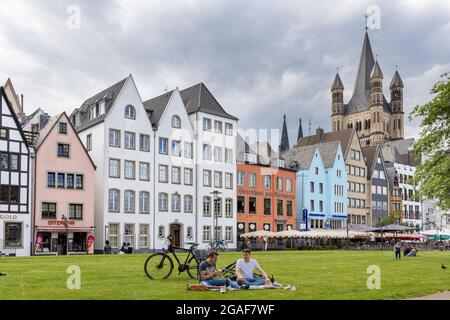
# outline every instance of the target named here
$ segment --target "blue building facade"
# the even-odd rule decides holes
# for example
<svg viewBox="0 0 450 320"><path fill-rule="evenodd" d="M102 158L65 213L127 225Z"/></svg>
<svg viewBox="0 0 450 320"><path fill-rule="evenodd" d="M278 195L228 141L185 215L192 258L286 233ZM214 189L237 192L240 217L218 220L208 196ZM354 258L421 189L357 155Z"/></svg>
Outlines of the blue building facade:
<svg viewBox="0 0 450 320"><path fill-rule="evenodd" d="M310 146L300 147L296 147L284 153L284 157L290 167L297 170L296 176L297 198L297 217L296 226L297 230L326 228L327 229L337 229L346 227L348 213L347 206L347 174L342 150L339 141L331 142L321 143Z"/></svg>

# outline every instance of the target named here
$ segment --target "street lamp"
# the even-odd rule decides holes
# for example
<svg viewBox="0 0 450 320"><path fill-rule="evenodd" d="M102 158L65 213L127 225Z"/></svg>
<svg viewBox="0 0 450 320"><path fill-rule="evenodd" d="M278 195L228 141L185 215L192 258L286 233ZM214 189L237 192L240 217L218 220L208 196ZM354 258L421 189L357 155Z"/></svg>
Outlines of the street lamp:
<svg viewBox="0 0 450 320"><path fill-rule="evenodd" d="M222 193L221 192L216 190L210 193L211 194L213 195L213 209L214 207L213 214L213 229L214 241L217 242L217 234L216 229L218 225L218 212L216 212L216 204L218 201L218 195Z"/></svg>

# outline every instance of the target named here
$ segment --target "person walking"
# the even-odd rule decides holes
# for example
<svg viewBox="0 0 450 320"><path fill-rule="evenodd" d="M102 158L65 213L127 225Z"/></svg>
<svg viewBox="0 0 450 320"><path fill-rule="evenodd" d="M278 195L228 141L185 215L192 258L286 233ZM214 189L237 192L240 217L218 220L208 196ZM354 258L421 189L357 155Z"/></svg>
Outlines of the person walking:
<svg viewBox="0 0 450 320"><path fill-rule="evenodd" d="M106 240L105 243L104 250L104 254L110 254L112 253L112 249L109 243L109 240Z"/></svg>
<svg viewBox="0 0 450 320"><path fill-rule="evenodd" d="M394 249L396 260L400 260L401 258L401 246L400 242L397 242L394 247Z"/></svg>

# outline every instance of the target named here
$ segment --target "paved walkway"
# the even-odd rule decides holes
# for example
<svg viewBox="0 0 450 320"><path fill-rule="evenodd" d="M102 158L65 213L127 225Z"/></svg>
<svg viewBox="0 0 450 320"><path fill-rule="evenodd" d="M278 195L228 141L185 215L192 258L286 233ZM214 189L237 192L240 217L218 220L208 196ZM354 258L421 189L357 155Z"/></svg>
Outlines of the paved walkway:
<svg viewBox="0 0 450 320"><path fill-rule="evenodd" d="M421 297L417 297L408 299L406 300L450 300L450 291L444 291L446 292L442 292L434 294Z"/></svg>

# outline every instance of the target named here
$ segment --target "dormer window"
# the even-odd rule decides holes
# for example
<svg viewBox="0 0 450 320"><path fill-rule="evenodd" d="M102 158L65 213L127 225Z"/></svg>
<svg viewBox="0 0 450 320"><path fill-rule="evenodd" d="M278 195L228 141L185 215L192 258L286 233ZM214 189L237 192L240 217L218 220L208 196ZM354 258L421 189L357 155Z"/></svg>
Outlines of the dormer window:
<svg viewBox="0 0 450 320"><path fill-rule="evenodd" d="M135 119L136 118L136 114L135 109L133 106L129 105L128 104L125 108L125 118L131 119Z"/></svg>
<svg viewBox="0 0 450 320"><path fill-rule="evenodd" d="M181 120L179 116L175 115L172 118L172 127L175 128L181 128Z"/></svg>
<svg viewBox="0 0 450 320"><path fill-rule="evenodd" d="M74 118L75 118L74 123L76 127L80 125L81 120L81 116L78 112L78 114L76 114Z"/></svg>
<svg viewBox="0 0 450 320"><path fill-rule="evenodd" d="M90 120L95 118L95 106L93 106L89 108L89 118Z"/></svg>

